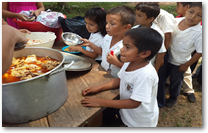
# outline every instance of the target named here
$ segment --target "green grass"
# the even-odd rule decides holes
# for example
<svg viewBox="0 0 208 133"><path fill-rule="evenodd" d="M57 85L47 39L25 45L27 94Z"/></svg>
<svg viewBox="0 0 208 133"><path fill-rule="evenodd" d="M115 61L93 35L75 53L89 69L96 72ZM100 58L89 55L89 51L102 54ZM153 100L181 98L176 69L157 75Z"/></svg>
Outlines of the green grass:
<svg viewBox="0 0 208 133"><path fill-rule="evenodd" d="M84 13L89 9L93 7L101 7L105 9L105 10L109 10L111 8L116 6L125 5L130 7L134 9L134 6L131 6L127 3L129 2L43 2L44 5L46 10L49 9L51 9L53 11L60 12L66 15L68 19L69 18L72 18L76 16L84 16ZM174 5L162 5L164 6L159 6L163 9L167 11L175 16L177 16L176 11L176 6Z"/></svg>

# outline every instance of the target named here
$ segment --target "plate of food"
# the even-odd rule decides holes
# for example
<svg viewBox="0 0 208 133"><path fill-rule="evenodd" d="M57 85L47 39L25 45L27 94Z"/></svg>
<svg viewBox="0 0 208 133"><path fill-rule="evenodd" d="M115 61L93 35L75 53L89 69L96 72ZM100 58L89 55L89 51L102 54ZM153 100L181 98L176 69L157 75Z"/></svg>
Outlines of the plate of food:
<svg viewBox="0 0 208 133"><path fill-rule="evenodd" d="M80 54L82 52L78 51L69 51L69 47L71 46L66 46L62 48L62 51L73 54ZM81 47L86 50L86 47L84 46Z"/></svg>

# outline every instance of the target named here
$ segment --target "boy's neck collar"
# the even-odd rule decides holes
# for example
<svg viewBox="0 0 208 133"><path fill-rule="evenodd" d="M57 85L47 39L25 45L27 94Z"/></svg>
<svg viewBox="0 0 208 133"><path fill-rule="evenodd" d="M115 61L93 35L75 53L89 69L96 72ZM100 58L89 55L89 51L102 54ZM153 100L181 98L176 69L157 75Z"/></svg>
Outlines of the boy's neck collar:
<svg viewBox="0 0 208 133"><path fill-rule="evenodd" d="M183 30L182 31L187 29L190 28L197 31L201 29L198 28L193 28L196 26L197 27L199 25L200 27L200 23L194 25L188 26L186 28L182 29L179 30ZM185 18L183 18L178 24L178 28L179 28L180 23L181 24L184 25L185 23ZM184 27L186 26L180 26L180 27Z"/></svg>
<svg viewBox="0 0 208 133"><path fill-rule="evenodd" d="M113 36L112 37L113 40L117 40L118 42L123 39L125 32L123 35Z"/></svg>
<svg viewBox="0 0 208 133"><path fill-rule="evenodd" d="M139 25L139 27L146 27L150 28L151 27L153 23L152 22L148 25L143 25L145 26Z"/></svg>
<svg viewBox="0 0 208 133"><path fill-rule="evenodd" d="M149 61L144 61L140 62L136 61L138 62L130 62L129 66L127 67L126 71L134 71L142 68L148 65L149 63Z"/></svg>

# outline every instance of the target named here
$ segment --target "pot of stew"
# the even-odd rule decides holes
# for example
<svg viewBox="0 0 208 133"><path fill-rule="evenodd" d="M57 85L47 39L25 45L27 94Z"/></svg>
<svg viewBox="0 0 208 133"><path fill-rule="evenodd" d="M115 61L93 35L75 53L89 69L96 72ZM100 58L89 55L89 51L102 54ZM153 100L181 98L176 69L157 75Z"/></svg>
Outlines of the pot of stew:
<svg viewBox="0 0 208 133"><path fill-rule="evenodd" d="M15 51L13 56L13 60L12 64L10 68L2 77L2 123L22 123L31 121L39 119L46 116L61 107L65 102L68 96L68 91L66 78L65 71L73 64L73 60L70 64L64 64L65 57L62 53L57 50L48 48L26 48L19 51Z"/></svg>

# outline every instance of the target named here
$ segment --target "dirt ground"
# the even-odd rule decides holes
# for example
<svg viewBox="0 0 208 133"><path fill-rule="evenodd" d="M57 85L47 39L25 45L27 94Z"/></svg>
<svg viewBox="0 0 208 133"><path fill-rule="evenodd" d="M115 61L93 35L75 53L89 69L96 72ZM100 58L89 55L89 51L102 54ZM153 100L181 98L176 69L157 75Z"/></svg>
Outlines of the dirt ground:
<svg viewBox="0 0 208 133"><path fill-rule="evenodd" d="M190 103L187 99L187 97L182 94L179 96L176 104L174 107L170 108L165 107L160 109L158 125L156 126L161 127L202 127L202 85L199 84L196 79L193 79L192 84L193 82L193 87L195 91L196 102L194 103ZM169 97L168 92L168 86L167 88L166 96L167 98Z"/></svg>
<svg viewBox="0 0 208 133"><path fill-rule="evenodd" d="M198 83L196 78L195 77L192 81L193 87L195 91L196 102L194 103L190 103L187 99L187 97L183 95L182 91L181 90L181 94L178 98L176 105L172 108L167 108L165 107L160 109L159 119L158 123L158 127L202 127L202 85ZM199 60L197 65L193 73L195 73L197 68L200 64L202 60L202 56ZM166 98L170 97L169 96L168 91L168 86L166 86ZM167 82L168 84L168 81Z"/></svg>

